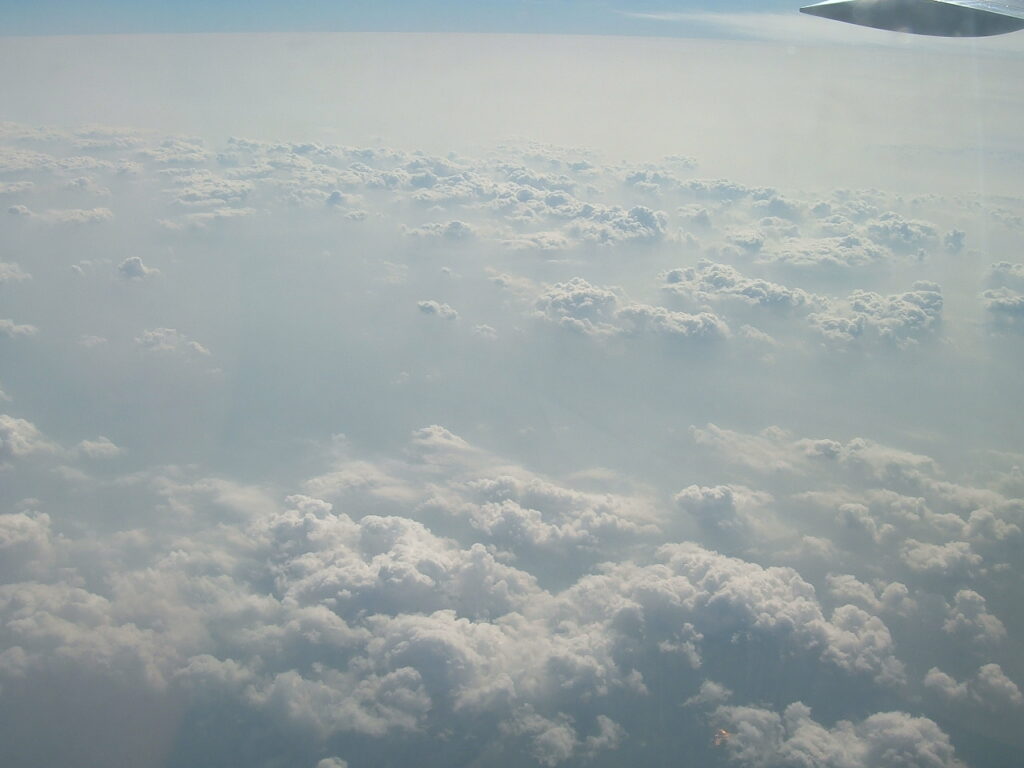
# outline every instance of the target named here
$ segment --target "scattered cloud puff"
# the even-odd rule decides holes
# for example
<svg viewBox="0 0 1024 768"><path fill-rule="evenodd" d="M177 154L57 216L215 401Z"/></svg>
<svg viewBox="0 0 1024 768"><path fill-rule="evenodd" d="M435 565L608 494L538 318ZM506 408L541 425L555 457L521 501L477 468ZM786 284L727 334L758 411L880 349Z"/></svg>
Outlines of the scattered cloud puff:
<svg viewBox="0 0 1024 768"><path fill-rule="evenodd" d="M204 416L121 410L124 424L109 424L82 437L56 417L0 415L0 469L8 508L0 515L0 686L31 702L56 674L82 701L106 701L124 687L183 711L178 747L199 742L196 729L219 733L228 748L251 733L273 733L261 761L341 768L358 757L382 765L414 750L437 764L461 764L469 754L494 762L544 765L640 760L653 749L752 766L960 766L941 725L954 706L971 716L1021 707L1012 579L1019 568L1023 488L1011 445L981 468L960 467L978 446L935 439L941 461L921 452L936 428L893 405L907 389L887 389L880 417L890 420L885 443L870 427L815 413L821 401L801 402L809 374L866 350L901 366L946 335L971 333L981 308L995 330L1012 331L1024 272L1009 261L971 282L967 292L916 277L949 275L946 260L976 241L975 230L950 213L968 209L954 199L904 200L891 192L835 190L815 193L693 177L694 162L615 163L575 148L506 147L480 158L317 143L261 142L240 138L211 149L200 140L94 126L76 132L5 127L0 163L13 239L0 265L0 287L20 303L59 286L47 250L22 246L81 239L76 271L108 267L126 280L159 273L136 255L112 262L104 239L134 230L175 244L174 270L162 275L161 293L203 276L187 317L155 302L132 315L127 337L87 314L29 314L47 333L34 344L10 344L16 355L77 341L74 383L99 403L152 404L144 386L89 387L125 351L168 359L212 357L196 338L217 340L218 359L234 360L229 329L194 309L226 295L239 266L266 316L265 368L240 363L236 388L197 388L193 404ZM403 345L414 323L458 319L475 337L469 352L423 348L424 364L373 325L381 307L408 306L393 333ZM310 386L339 380L315 349L321 337L372 329L380 354L351 349L344 364L360 376L339 401L326 405ZM217 468L142 462L190 461L236 432L238 454ZM626 364L613 389L572 358L618 355ZM333 323L300 328L312 344L284 351L269 340L320 314ZM402 444L413 417L442 412L458 425L418 429ZM362 437L334 440L320 455L314 437L342 428ZM679 727L651 731L652 711L675 712ZM0 320L0 336L27 337L36 326ZM287 270L275 272L262 250L288 252ZM189 439L162 445L180 415ZM430 367L462 372L436 388ZM824 424L803 434L764 423ZM261 486L230 479L241 463ZM549 380L555 354L566 382ZM116 291L122 302L139 301L138 291ZM25 382L4 373L20 398ZM105 221L104 227L41 226ZM708 727L726 730L717 747Z"/></svg>
<svg viewBox="0 0 1024 768"><path fill-rule="evenodd" d="M474 237L475 233L474 226L458 220L445 223L434 223L426 224L407 230L410 236L433 239L441 239L451 241L465 241Z"/></svg>
<svg viewBox="0 0 1024 768"><path fill-rule="evenodd" d="M22 554L3 560L7 584L0 586L0 638L19 655L0 671L9 682L61 669L126 680L202 708L206 696L233 703L244 719L266 712L287 727L332 743L350 733L372 738L475 727L480 738L523 749L545 766L625 748L638 721L627 711L660 688L657 673L683 676L671 688L693 710L719 706L712 716L733 734L725 748L738 761L781 766L812 732L844 744L871 766L895 748L905 762L936 751L952 766L952 746L931 721L896 712L872 715L856 726L822 727L803 712L795 726L762 709L723 706L733 686L704 677L705 666L726 674L757 644L770 643L815 669L807 694L823 671L897 691L908 679L891 631L873 608L898 604L888 589L865 598L849 579L834 591L858 601L826 612L813 585L790 567L766 567L688 542L662 544L645 563L624 558L622 548L669 525L643 499L582 491L540 478L436 426L415 432L402 459L341 459L336 467L307 483L321 498L297 493L280 504L261 491L212 478L189 479L178 472L135 476L173 509L146 531L126 531L98 543L65 530L47 513L24 512L0 516L0 545ZM693 486L677 496L677 504L709 520L727 522L769 504L770 497L747 489ZM44 449L44 438L29 423L7 417L6 452L21 458ZM102 437L75 449L85 458L117 458L117 447ZM539 564L556 562L579 569L565 586ZM104 577L86 585L75 574L98 570ZM431 526L389 510L413 510ZM606 561L575 560L587 551Z"/></svg>
<svg viewBox="0 0 1024 768"><path fill-rule="evenodd" d="M135 256L127 258L119 264L118 269L119 274L128 279L141 279L159 274L159 270L154 268L147 267L143 262L141 257Z"/></svg>
<svg viewBox="0 0 1024 768"><path fill-rule="evenodd" d="M116 457L122 453L122 449L116 445L108 438L104 436L100 436L95 440L86 440L79 443L76 450L81 454L92 459L104 459Z"/></svg>
<svg viewBox="0 0 1024 768"><path fill-rule="evenodd" d="M7 210L10 214L45 222L59 224L76 225L95 224L109 221L114 218L114 213L108 208L76 209L66 209L48 210L41 213L35 213L25 205L14 205Z"/></svg>
<svg viewBox="0 0 1024 768"><path fill-rule="evenodd" d="M434 300L424 300L417 303L419 311L424 314L438 317L447 320L456 320L459 316L458 312L446 303L441 303Z"/></svg>
<svg viewBox="0 0 1024 768"><path fill-rule="evenodd" d="M582 278L574 278L567 282L547 287L535 301L537 315L566 329L594 336L627 335L650 335L676 339L713 340L726 338L731 334L728 325L715 314L708 312L693 314L675 311L664 307L622 302L615 290L592 285Z"/></svg>
<svg viewBox="0 0 1024 768"><path fill-rule="evenodd" d="M887 251L873 242L856 235L848 235L837 237L812 239L806 238L801 240L793 239L767 252L759 260L763 262L777 264L795 268L815 268L846 269L870 266L884 261L887 257Z"/></svg>
<svg viewBox="0 0 1024 768"><path fill-rule="evenodd" d="M65 447L48 437L31 421L6 414L0 414L0 460L19 460L26 461L34 457L61 459L85 458L90 459L110 459L120 455L123 450L106 437L100 436L92 440L83 440L72 449Z"/></svg>
<svg viewBox="0 0 1024 768"><path fill-rule="evenodd" d="M741 433L709 424L702 428L692 427L691 432L695 441L713 451L731 463L742 465L761 473L784 472L807 473L833 467L849 470L865 479L894 482L924 482L937 471L934 460L929 457L891 448L862 438L855 438L845 443L829 439L801 438L777 427L770 427L756 434Z"/></svg>
<svg viewBox="0 0 1024 768"><path fill-rule="evenodd" d="M861 291L853 292L843 304L834 304L830 311L810 315L810 322L827 342L843 345L864 341L878 340L902 349L932 337L940 329L944 302L940 286L934 283L916 282L910 292L887 296Z"/></svg>
<svg viewBox="0 0 1024 768"><path fill-rule="evenodd" d="M16 282L30 279L30 275L22 270L17 263L0 262L0 284L11 282Z"/></svg>
<svg viewBox="0 0 1024 768"><path fill-rule="evenodd" d="M38 334L38 329L35 325L18 323L10 319L4 319L0 318L0 334L9 338L26 337L30 337Z"/></svg>
<svg viewBox="0 0 1024 768"><path fill-rule="evenodd" d="M210 351L200 343L189 338L175 329L171 328L156 328L144 331L140 336L135 338L135 343L146 351L158 353L179 353L196 355L206 357L211 355Z"/></svg>
<svg viewBox="0 0 1024 768"><path fill-rule="evenodd" d="M802 290L791 288L764 280L745 277L735 268L725 264L719 264L703 259L696 267L670 270L664 276L664 291L671 296L695 303L726 301L734 301L753 306L760 306L785 310L812 307L822 302L819 298Z"/></svg>
<svg viewBox="0 0 1024 768"><path fill-rule="evenodd" d="M1024 703L1024 696L1016 684L1005 675L998 664L986 664L979 668L974 677L962 682L957 682L954 678L935 667L930 669L924 679L924 686L951 702L957 704L976 703L994 711L1002 711L1008 709L1019 709Z"/></svg>
<svg viewBox="0 0 1024 768"><path fill-rule="evenodd" d="M1024 265L999 262L989 270L986 281L991 287L982 292L983 305L988 313L991 326L997 332L1014 334L1024 332Z"/></svg>
<svg viewBox="0 0 1024 768"><path fill-rule="evenodd" d="M856 723L843 720L829 728L812 719L810 708L799 701L786 707L782 713L755 707L720 707L714 715L732 734L723 746L730 758L745 765L767 768L796 765L849 766L853 768L898 768L904 766L918 766L922 768L963 768L963 764L956 758L949 737L931 719L914 717L902 712L880 712Z"/></svg>
<svg viewBox="0 0 1024 768"><path fill-rule="evenodd" d="M991 645L1002 641L1006 636L1006 630L1003 624L998 618L988 611L986 599L973 590L965 589L957 592L953 605L948 608L947 617L943 625L944 630L947 634L964 636L973 642Z"/></svg>
<svg viewBox="0 0 1024 768"><path fill-rule="evenodd" d="M45 438L36 426L30 421L5 414L0 414L0 457L7 459L21 458L36 453L50 453L56 450L56 446Z"/></svg>

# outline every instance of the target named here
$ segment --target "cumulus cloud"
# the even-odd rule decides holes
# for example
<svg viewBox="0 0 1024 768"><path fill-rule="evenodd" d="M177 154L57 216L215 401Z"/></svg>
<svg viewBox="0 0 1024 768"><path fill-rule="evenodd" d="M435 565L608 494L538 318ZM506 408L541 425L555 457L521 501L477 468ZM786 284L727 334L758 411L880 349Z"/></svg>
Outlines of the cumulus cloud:
<svg viewBox="0 0 1024 768"><path fill-rule="evenodd" d="M56 446L44 437L41 431L30 421L5 414L0 414L0 457L7 459L21 458L36 453L48 453L56 450Z"/></svg>
<svg viewBox="0 0 1024 768"><path fill-rule="evenodd" d="M748 305L790 309L812 306L820 302L818 298L802 290L791 288L761 279L747 278L736 269L728 265L702 260L697 267L671 270L664 274L664 289L668 294L699 303L711 301L729 300L738 301Z"/></svg>
<svg viewBox="0 0 1024 768"><path fill-rule="evenodd" d="M866 229L869 235L876 241L898 250L915 250L934 241L938 235L934 225L923 221L908 219L894 212L887 212L868 222Z"/></svg>
<svg viewBox="0 0 1024 768"><path fill-rule="evenodd" d="M31 276L22 270L17 263L0 262L0 284L11 282L16 282L29 279Z"/></svg>
<svg viewBox="0 0 1024 768"><path fill-rule="evenodd" d="M909 292L887 296L860 291L853 293L842 304L834 304L828 311L811 315L809 319L812 325L828 343L840 345L859 343L882 342L900 348L912 346L933 336L941 327L943 304L941 288L935 283L917 282Z"/></svg>
<svg viewBox="0 0 1024 768"><path fill-rule="evenodd" d="M101 223L109 221L114 218L114 213L108 208L93 208L91 209L75 209L49 210L41 214L30 214L43 220L60 224L80 225Z"/></svg>
<svg viewBox="0 0 1024 768"><path fill-rule="evenodd" d="M984 291L982 295L983 304L989 315L993 329L999 332L1018 333L1024 330L1024 294L1015 291L1008 287L1001 287Z"/></svg>
<svg viewBox="0 0 1024 768"><path fill-rule="evenodd" d="M677 508L694 517L700 526L710 533L722 535L725 542L741 543L752 537L769 538L778 533L779 524L775 516L768 507L773 500L771 494L751 490L743 486L724 486L704 487L693 485L680 491L673 497Z"/></svg>
<svg viewBox="0 0 1024 768"><path fill-rule="evenodd" d="M974 642L991 645L1002 641L1006 636L1006 630L999 618L988 611L986 599L974 590L965 589L957 592L953 605L947 608L947 614L943 627L945 633L967 637Z"/></svg>
<svg viewBox="0 0 1024 768"><path fill-rule="evenodd" d="M1005 675L998 664L986 664L979 668L974 677L964 682L958 682L951 676L934 667L929 670L924 679L924 687L937 693L950 702L957 704L977 703L988 709L996 711L1019 708L1024 704L1024 696L1016 684Z"/></svg>
<svg viewBox="0 0 1024 768"><path fill-rule="evenodd" d="M859 722L841 721L830 729L814 720L809 707L796 701L781 713L755 707L720 707L715 718L734 734L723 745L730 759L740 764L766 768L794 765L848 766L852 768L896 768L902 766L919 766L923 768L963 768L948 737L934 721L900 712L883 712L872 715Z"/></svg>
<svg viewBox="0 0 1024 768"><path fill-rule="evenodd" d="M30 556L4 562L22 578L45 577L43 582L0 587L0 633L6 645L24 650L18 673L32 676L59 664L84 665L162 691L168 686L191 697L207 690L327 739L351 732L374 738L432 728L438 715L451 727L491 715L501 724L484 735L519 744L545 766L624 747L630 728L612 711L624 697L645 695L652 654L691 672L702 669L707 648L729 650L723 638L762 638L840 673L891 685L905 675L887 626L876 616L848 604L826 615L812 586L791 568L767 568L690 544L665 544L651 564L610 563L562 588L544 588L532 574L497 559L501 551L440 536L420 522L393 514L352 516L321 499L297 494L279 505L219 481L183 482L166 477L157 484L166 499L185 495L166 525L188 515L188 533L163 537L158 530L112 538L101 547L63 540L45 515L22 514L0 520L0 539ZM413 436L411 466L390 465L391 473L422 471L430 478L427 505L466 519L481 536L515 552L617 541L645 530L628 500L561 487L533 478L498 474L470 480L489 464L486 456L446 430L434 427ZM409 498L388 492L380 481L340 491L340 506L355 511L358 500L382 491L390 502ZM716 705L730 696L722 683L706 682L691 688L692 706ZM61 575L78 566L102 569L108 578L93 585L77 585ZM201 506L231 493L238 523L226 524L221 506ZM126 559L139 547L149 554L134 567ZM573 711L571 701L593 701L589 711Z"/></svg>
<svg viewBox="0 0 1024 768"><path fill-rule="evenodd" d="M910 596L909 590L905 584L898 582L869 584L861 581L851 574L830 574L827 579L830 593L839 601L860 604L869 610L876 612L888 612L898 615L906 616L917 610L917 604Z"/></svg>
<svg viewBox="0 0 1024 768"><path fill-rule="evenodd" d="M135 343L145 350L158 353L181 353L202 356L210 356L210 351L200 343L189 338L175 329L169 328L155 328L144 332L139 336L135 338Z"/></svg>
<svg viewBox="0 0 1024 768"><path fill-rule="evenodd" d="M256 733L261 762L339 768L354 760L392 763L415 751L424 763L568 764L641 761L653 751L754 765L958 766L951 740L925 714L1019 709L1015 590L1023 516L1011 383L1013 339L986 339L977 301L993 330L1014 331L1014 303L1024 289L1020 265L1002 261L983 274L962 244L985 242L1010 254L1018 204L1008 199L980 225L974 202L866 189L817 194L692 177L690 160L624 164L581 149L515 144L475 157L404 149L235 138L223 144L99 127L58 131L0 126L9 240L0 275L10 313L45 328L36 343L6 343L4 381L24 411L0 418L0 646L0 680L13 717L59 680L91 702L113 701L124 688L174 709L182 761L205 762L203 733L215 733L227 755ZM173 271L141 294L84 277L106 271L133 281L155 275L150 253L173 253ZM208 339L228 373L184 383L164 364L209 358ZM992 385L989 399L950 381L954 368ZM0 336L31 336L36 327L5 320ZM652 727L654 712L673 713L673 728ZM42 226L99 220L103 227ZM716 748L707 728L728 729ZM778 713L764 702L799 702Z"/></svg>
<svg viewBox="0 0 1024 768"><path fill-rule="evenodd" d="M589 208L582 210L574 217L569 229L570 234L584 241L591 241L601 244L609 244L627 241L637 241L646 242L660 240L666 236L668 225L668 217L664 212L652 210L643 206L636 206L628 210L616 208L602 209Z"/></svg>
<svg viewBox="0 0 1024 768"><path fill-rule="evenodd" d="M817 470L840 469L854 474L864 481L921 484L932 484L940 469L932 458L887 446L862 438L854 438L844 443L826 438L802 438L778 427L769 427L756 434L742 433L709 424L704 427L691 427L691 433L696 443L714 452L731 463L745 466L762 473L781 472L805 473Z"/></svg>
<svg viewBox="0 0 1024 768"><path fill-rule="evenodd" d="M585 280L577 277L567 282L553 285L536 299L536 309L543 317L568 329L589 334L611 333L615 330L613 324L615 311L619 303L619 298L613 290L592 285Z"/></svg>
<svg viewBox="0 0 1024 768"><path fill-rule="evenodd" d="M118 271L120 275L128 279L141 279L159 274L159 270L154 268L147 267L143 262L140 256L129 257L122 261L118 267Z"/></svg>
<svg viewBox="0 0 1024 768"><path fill-rule="evenodd" d="M475 231L474 226L462 221L455 220L445 223L429 223L407 230L410 236L432 239L439 239L458 242L468 240L474 237Z"/></svg>
<svg viewBox="0 0 1024 768"><path fill-rule="evenodd" d="M116 445L107 437L101 436L94 440L89 440L81 441L77 447L77 451L81 454L89 458L98 459L104 459L116 457L122 453L122 449Z"/></svg>
<svg viewBox="0 0 1024 768"><path fill-rule="evenodd" d="M38 332L38 328L35 325L18 323L10 319L4 319L0 318L0 334L11 338L35 336Z"/></svg>
<svg viewBox="0 0 1024 768"><path fill-rule="evenodd" d="M574 278L570 281L549 286L536 300L535 307L539 316L569 330L593 336L628 335L650 335L673 339L715 340L727 338L730 334L729 326L715 314L708 312L689 314L658 306L624 303L614 289L592 285L582 278Z"/></svg>
<svg viewBox="0 0 1024 768"><path fill-rule="evenodd" d="M424 314L438 317L447 320L456 320L459 316L458 312L446 303L438 302L434 300L425 300L418 302L419 311Z"/></svg>
<svg viewBox="0 0 1024 768"><path fill-rule="evenodd" d="M973 553L968 542L949 542L945 544L930 544L911 539L904 544L901 551L901 557L906 565L914 571L940 574L963 573L983 562L981 557Z"/></svg>
<svg viewBox="0 0 1024 768"><path fill-rule="evenodd" d="M1016 289L1024 289L1024 264L1016 264L1004 261L992 265L988 272L987 281L992 287L1002 287Z"/></svg>
<svg viewBox="0 0 1024 768"><path fill-rule="evenodd" d="M888 255L888 251L870 239L851 234L839 237L813 238L792 238L767 250L758 259L765 263L772 263L796 269L833 270L838 269L845 270L868 267L884 261Z"/></svg>
<svg viewBox="0 0 1024 768"><path fill-rule="evenodd" d="M713 313L706 312L694 314L673 311L663 307L636 304L625 306L615 315L629 333L647 333L668 338L712 340L726 338L730 335L729 327L723 320Z"/></svg>

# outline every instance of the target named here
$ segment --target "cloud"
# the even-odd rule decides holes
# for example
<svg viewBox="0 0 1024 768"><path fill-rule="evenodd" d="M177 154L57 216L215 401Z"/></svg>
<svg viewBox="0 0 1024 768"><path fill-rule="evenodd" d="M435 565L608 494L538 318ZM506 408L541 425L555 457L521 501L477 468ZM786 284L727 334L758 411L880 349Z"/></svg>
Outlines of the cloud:
<svg viewBox="0 0 1024 768"><path fill-rule="evenodd" d="M954 704L978 703L990 710L997 711L1020 708L1024 703L1024 696L1016 684L1005 675L998 664L986 664L981 667L973 678L959 684L954 678L935 667L930 669L924 679L924 686Z"/></svg>
<svg viewBox="0 0 1024 768"><path fill-rule="evenodd" d="M709 534L722 536L725 542L735 545L745 543L751 538L759 539L770 538L778 533L779 523L768 507L773 500L770 494L751 490L743 486L731 486L725 485L706 487L691 485L675 495L673 500L678 509L695 518L700 526Z"/></svg>
<svg viewBox="0 0 1024 768"><path fill-rule="evenodd" d="M0 577L6 583L44 577L52 566L55 556L55 549L50 517L44 513L19 512L12 514L0 514Z"/></svg>
<svg viewBox="0 0 1024 768"><path fill-rule="evenodd" d="M843 236L820 238L792 238L767 250L758 259L761 263L775 264L801 270L848 270L858 268L865 268L886 261L889 251L869 239L853 234Z"/></svg>
<svg viewBox="0 0 1024 768"><path fill-rule="evenodd" d="M157 275L160 273L158 269L147 267L143 262L141 257L133 256L125 259L118 267L118 272L124 277L128 279L142 279L146 277Z"/></svg>
<svg viewBox="0 0 1024 768"><path fill-rule="evenodd" d="M178 165L190 165L201 164L209 158L209 154L203 147L203 141L195 137L175 137L162 140L156 145L139 150L138 155L143 158L161 165L173 166Z"/></svg>
<svg viewBox="0 0 1024 768"><path fill-rule="evenodd" d="M1011 333L1018 333L1024 330L1024 294L1018 293L1006 287L983 291L982 295L983 305L989 315L992 327L996 332Z"/></svg>
<svg viewBox="0 0 1024 768"><path fill-rule="evenodd" d="M546 289L537 299L535 305L539 314L546 319L568 329L587 334L604 334L614 332L613 320L620 299L613 290L592 285L585 280L578 277L564 283L558 283Z"/></svg>
<svg viewBox="0 0 1024 768"><path fill-rule="evenodd" d="M567 282L547 287L536 300L535 305L539 316L566 329L592 336L631 335L649 335L672 339L714 340L727 338L731 335L728 325L714 313L690 314L671 310L664 307L641 304L623 304L614 289L595 286L580 278L574 278Z"/></svg>
<svg viewBox="0 0 1024 768"><path fill-rule="evenodd" d="M22 270L17 263L0 262L0 284L11 282L16 282L30 279L30 275Z"/></svg>
<svg viewBox="0 0 1024 768"><path fill-rule="evenodd" d="M714 313L704 312L697 315L673 311L663 307L636 304L622 307L615 316L623 325L627 333L643 333L677 339L695 339L712 340L728 338L730 334L729 326Z"/></svg>
<svg viewBox="0 0 1024 768"><path fill-rule="evenodd" d="M135 343L146 351L161 353L178 353L196 355L206 357L211 355L210 351L200 343L190 339L175 329L169 328L156 328L142 332L140 336L135 338Z"/></svg>
<svg viewBox="0 0 1024 768"><path fill-rule="evenodd" d="M894 212L887 212L872 220L866 225L866 231L872 239L895 250L907 252L916 250L935 241L937 237L937 230L931 223L914 220L909 220Z"/></svg>
<svg viewBox="0 0 1024 768"><path fill-rule="evenodd" d="M818 298L800 289L795 289L761 279L746 278L736 268L702 259L696 267L671 270L665 273L663 290L669 295L693 302L736 301L742 304L787 310L814 306L821 302Z"/></svg>
<svg viewBox="0 0 1024 768"><path fill-rule="evenodd" d="M933 336L941 327L943 303L941 288L937 284L917 282L911 291L901 294L887 296L861 291L851 294L843 304L835 305L831 311L811 315L809 319L813 327L830 343L841 345L876 341L902 348L907 348Z"/></svg>
<svg viewBox="0 0 1024 768"><path fill-rule="evenodd" d="M942 545L926 543L911 539L904 544L901 551L901 559L913 571L939 574L964 573L981 564L983 558L972 552L969 542L950 542Z"/></svg>
<svg viewBox="0 0 1024 768"><path fill-rule="evenodd" d="M458 312L446 303L441 303L434 300L419 301L417 305L420 312L426 315L435 316L447 320L456 320L459 316Z"/></svg>
<svg viewBox="0 0 1024 768"><path fill-rule="evenodd" d="M20 181L18 182L6 182L0 183L0 195L18 195L30 192L35 185L29 181Z"/></svg>
<svg viewBox="0 0 1024 768"><path fill-rule="evenodd" d="M619 558L561 588L544 588L531 573L498 560L502 547L524 556L533 548L564 554L579 545L609 549L650 526L638 500L562 487L525 473L495 474L507 466L439 426L416 432L404 462L386 462L392 479L331 486L345 511L322 499L296 494L279 505L262 494L212 479L193 481L167 476L150 479L174 513L162 515L148 531L128 531L100 541L60 536L46 516L27 514L0 521L0 539L33 555L16 563L20 573L30 566L45 582L0 587L0 635L7 646L23 649L19 674L31 676L60 665L90 668L158 691L171 689L197 707L205 690L243 709L268 713L284 724L326 739L353 733L375 738L432 729L435 715L454 728L493 717L483 736L523 744L538 761L551 765L627 746L630 728L618 713L622 702L647 690L643 671L671 664L695 674L705 662L705 651L743 654L743 638L772 639L810 663L889 686L904 677L888 627L876 616L847 604L826 617L813 587L791 568L764 567L687 543L663 545L649 565ZM358 514L372 498L411 509L409 494L388 491L402 476L424 498L423 514L445 502L447 513L469 520L475 535L452 529L455 538L440 536L419 521L396 515ZM723 684L698 681L690 688L694 706L720 703L728 695ZM89 587L66 580L77 567L106 576ZM516 510L515 526L508 527L505 510ZM574 711L576 701L594 703Z"/></svg>
<svg viewBox="0 0 1024 768"><path fill-rule="evenodd" d="M663 211L655 211L643 206L635 206L627 210L617 208L603 209L597 208L585 209L573 217L573 222L568 229L569 233L580 240L606 244L630 241L655 241L663 239L667 234L668 216Z"/></svg>
<svg viewBox="0 0 1024 768"><path fill-rule="evenodd" d="M907 586L899 582L869 584L859 581L855 576L848 574L830 574L827 578L829 590L836 600L848 603L858 603L867 609L877 613L886 612L905 616L917 611L917 604L910 596Z"/></svg>
<svg viewBox="0 0 1024 768"><path fill-rule="evenodd" d="M948 634L969 638L972 642L991 645L1001 642L1007 635L1005 627L998 617L988 611L986 598L973 590L965 589L957 592L953 605L948 607L943 629Z"/></svg>
<svg viewBox="0 0 1024 768"><path fill-rule="evenodd" d="M56 446L44 437L41 431L30 421L5 414L0 414L0 456L4 459L15 459L38 453L49 453L56 450Z"/></svg>
<svg viewBox="0 0 1024 768"><path fill-rule="evenodd" d="M1005 287L1020 290L1024 290L1024 264L1014 264L1006 261L993 264L989 270L986 278L989 285L996 287Z"/></svg>
<svg viewBox="0 0 1024 768"><path fill-rule="evenodd" d="M740 764L765 768L798 765L845 766L852 768L895 768L914 765L923 768L962 768L963 764L956 758L948 736L932 720L910 716L902 712L883 712L874 714L859 722L841 721L830 729L812 719L810 709L800 701L786 707L782 714L757 707L720 707L715 714L716 719L733 733L723 746L730 759Z"/></svg>
<svg viewBox="0 0 1024 768"><path fill-rule="evenodd" d="M30 324L20 324L10 319L0 319L0 334L11 338L35 336L38 332L38 328Z"/></svg>
<svg viewBox="0 0 1024 768"><path fill-rule="evenodd" d="M473 226L463 221L454 220L446 223L431 223L408 229L407 234L414 237L445 240L457 242L470 240L475 237L476 231Z"/></svg>
<svg viewBox="0 0 1024 768"><path fill-rule="evenodd" d="M76 448L78 452L88 458L93 459L106 459L116 457L122 453L122 449L116 445L108 438L101 436L94 440L89 440L81 441Z"/></svg>
<svg viewBox="0 0 1024 768"><path fill-rule="evenodd" d="M973 720L945 736L927 716L1018 711L1015 583L1024 518L1015 434L1012 339L988 338L1024 287L1018 264L981 262L941 236L1012 255L1020 202L1006 195L997 204L888 183L907 160L857 169L883 190L860 190L843 170L820 172L849 188L812 194L747 181L784 178L743 165L769 154L756 142L734 162L751 170L720 179L708 137L739 147L724 102L686 119L715 114L716 129L691 148L710 178L696 179L686 158L638 163L579 149L519 142L473 156L398 148L236 138L220 144L121 130L0 128L9 178L9 241L0 272L11 313L46 329L33 344L7 343L4 380L20 411L0 419L0 642L6 742L48 744L18 719L61 681L61 720L73 721L81 700L120 732L88 741L119 746L137 732L118 717L119 691L168 709L173 753L183 761L342 765L348 761L551 765L642 761L653 753L759 765L950 766ZM126 290L67 272L143 279L155 252L169 257L157 290ZM46 226L47 212L88 212L89 199L114 213L98 228ZM226 373L181 385L172 365L211 357L208 340ZM743 109L772 121L772 90ZM807 175L807 143L801 145L790 179ZM34 327L7 320L0 334L28 336ZM646 83L623 68L601 82ZM948 374L968 370L986 396ZM714 748L709 727L732 734ZM425 109L422 94L401 109Z"/></svg>
<svg viewBox="0 0 1024 768"><path fill-rule="evenodd" d="M252 208L230 207L221 207L206 211L202 211L185 214L176 219L162 219L160 223L168 230L201 229L218 225L224 222L230 222L235 220L253 217L257 214L257 210Z"/></svg>
<svg viewBox="0 0 1024 768"><path fill-rule="evenodd" d="M71 209L49 210L37 215L26 210L27 214L42 220L59 224L78 225L96 224L109 221L114 218L114 213L108 208L94 208L90 209Z"/></svg>

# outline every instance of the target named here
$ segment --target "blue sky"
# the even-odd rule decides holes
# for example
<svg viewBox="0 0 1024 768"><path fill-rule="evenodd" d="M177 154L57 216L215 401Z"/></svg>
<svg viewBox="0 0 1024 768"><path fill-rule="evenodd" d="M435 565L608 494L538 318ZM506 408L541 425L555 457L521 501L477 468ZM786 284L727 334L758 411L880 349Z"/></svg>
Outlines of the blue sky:
<svg viewBox="0 0 1024 768"><path fill-rule="evenodd" d="M170 32L313 31L409 31L616 34L644 34L673 35L680 26L663 20L637 18L629 14L698 12L779 11L797 7L797 2L738 0L717 3L712 0L655 0L637 2L629 0L472 0L300 0L285 3L278 0L221 0L212 3L195 0L98 0L89 3L73 0L3 0L0 4L0 33L11 35Z"/></svg>

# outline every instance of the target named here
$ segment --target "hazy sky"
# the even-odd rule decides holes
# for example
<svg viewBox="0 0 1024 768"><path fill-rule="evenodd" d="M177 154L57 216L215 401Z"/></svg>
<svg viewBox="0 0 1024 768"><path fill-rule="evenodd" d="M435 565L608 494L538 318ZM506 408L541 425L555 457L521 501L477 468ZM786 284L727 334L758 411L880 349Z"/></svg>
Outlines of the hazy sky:
<svg viewBox="0 0 1024 768"><path fill-rule="evenodd" d="M286 4L273 0L220 0L211 3L198 0L101 0L87 4L70 0L4 0L0 31L7 34L87 34L121 32L246 32L258 31L499 32L598 34L676 34L662 22L674 15L704 11L789 11L794 5L776 0L738 0L725 6L717 0L654 0L650 2L594 0L391 0L303 0Z"/></svg>
<svg viewBox="0 0 1024 768"><path fill-rule="evenodd" d="M4 766L677 766L768 768L1011 768L1024 750L1023 417L1019 406L1024 350L1022 38L932 41L831 24L782 7L497 2L433 4L216 4L7 4L0 53L0 693Z"/></svg>

